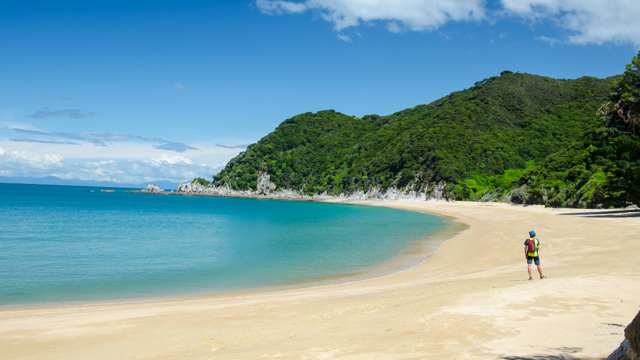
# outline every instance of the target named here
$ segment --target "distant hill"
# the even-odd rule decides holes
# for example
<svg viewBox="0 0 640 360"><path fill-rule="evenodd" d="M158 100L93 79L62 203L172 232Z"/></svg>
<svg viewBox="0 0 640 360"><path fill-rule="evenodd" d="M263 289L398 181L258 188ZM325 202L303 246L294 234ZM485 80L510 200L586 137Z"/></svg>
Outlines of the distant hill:
<svg viewBox="0 0 640 360"><path fill-rule="evenodd" d="M141 189L146 188L149 183L152 183L163 189L176 189L179 183L176 183L164 180L138 184L133 184L119 183L108 181L96 181L72 179L63 179L52 176L41 178L19 177L8 177L0 176L0 183L34 184L41 185L58 185L79 186L102 187L131 188Z"/></svg>
<svg viewBox="0 0 640 360"><path fill-rule="evenodd" d="M348 116L332 110L301 114L284 121L276 129L229 162L225 168L212 179L215 186L227 183L235 190L255 188L258 173L270 173L272 182L279 187L298 190L311 194L326 192L332 194L348 193L377 187L383 189L394 187L420 190L442 181L450 184L449 193L454 198L475 198L471 192L452 186L477 175L498 176L512 169L518 170L518 177L529 166L562 149L598 124L595 113L607 99L612 79L585 77L573 80L556 79L528 74L505 71L501 75L480 81L472 88L452 93L427 105L421 105L386 116L370 115L361 117Z"/></svg>

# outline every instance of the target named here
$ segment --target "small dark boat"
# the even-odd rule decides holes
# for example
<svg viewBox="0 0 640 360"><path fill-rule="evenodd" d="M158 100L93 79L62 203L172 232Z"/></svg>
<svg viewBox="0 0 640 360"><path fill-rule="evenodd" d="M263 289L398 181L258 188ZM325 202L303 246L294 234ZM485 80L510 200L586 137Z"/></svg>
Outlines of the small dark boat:
<svg viewBox="0 0 640 360"><path fill-rule="evenodd" d="M88 190L88 192L93 192L91 193L95 192L92 190Z"/></svg>

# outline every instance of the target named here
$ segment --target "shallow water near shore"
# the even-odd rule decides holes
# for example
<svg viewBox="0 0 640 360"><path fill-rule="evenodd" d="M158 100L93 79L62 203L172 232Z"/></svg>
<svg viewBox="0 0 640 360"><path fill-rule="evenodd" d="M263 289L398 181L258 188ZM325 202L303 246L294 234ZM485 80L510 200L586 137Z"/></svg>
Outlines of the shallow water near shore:
<svg viewBox="0 0 640 360"><path fill-rule="evenodd" d="M291 201L126 194L122 188L113 193L99 193L100 189L87 187L0 184L0 306L91 301L163 296L194 295L241 289L337 283L375 277L405 269L423 261L426 254L435 251L455 225L449 220L438 216L389 208Z"/></svg>

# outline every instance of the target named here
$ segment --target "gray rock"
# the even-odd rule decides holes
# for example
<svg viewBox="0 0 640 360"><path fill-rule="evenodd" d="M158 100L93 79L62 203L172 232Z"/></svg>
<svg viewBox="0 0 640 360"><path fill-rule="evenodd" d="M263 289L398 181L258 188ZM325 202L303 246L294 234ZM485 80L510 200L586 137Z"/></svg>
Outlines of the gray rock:
<svg viewBox="0 0 640 360"><path fill-rule="evenodd" d="M164 192L164 189L160 189L159 187L154 184L148 184L148 185L145 191L155 193Z"/></svg>
<svg viewBox="0 0 640 360"><path fill-rule="evenodd" d="M625 328L625 339L615 351L608 356L607 360L640 360L640 311L638 313L631 323Z"/></svg>

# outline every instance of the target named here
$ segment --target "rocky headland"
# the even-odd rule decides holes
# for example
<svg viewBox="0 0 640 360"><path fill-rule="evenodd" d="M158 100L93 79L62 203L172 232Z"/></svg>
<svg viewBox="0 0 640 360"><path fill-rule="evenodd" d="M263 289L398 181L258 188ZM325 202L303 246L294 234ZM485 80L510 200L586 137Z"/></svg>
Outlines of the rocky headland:
<svg viewBox="0 0 640 360"><path fill-rule="evenodd" d="M260 198L269 199L291 200L306 201L334 201L343 202L368 200L372 201L389 202L398 200L411 201L448 201L445 192L446 183L442 182L430 185L417 190L409 187L399 189L395 187L385 190L375 187L367 191L358 191L351 193L342 193L338 196L330 195L326 193L310 195L291 189L278 189L274 183L270 182L270 174L262 174L258 177L256 190L234 190L227 183L221 186L203 185L195 181L181 183L175 191L166 191L150 183L147 188L139 191L127 191L131 193L138 193L168 195L202 196L221 197Z"/></svg>

